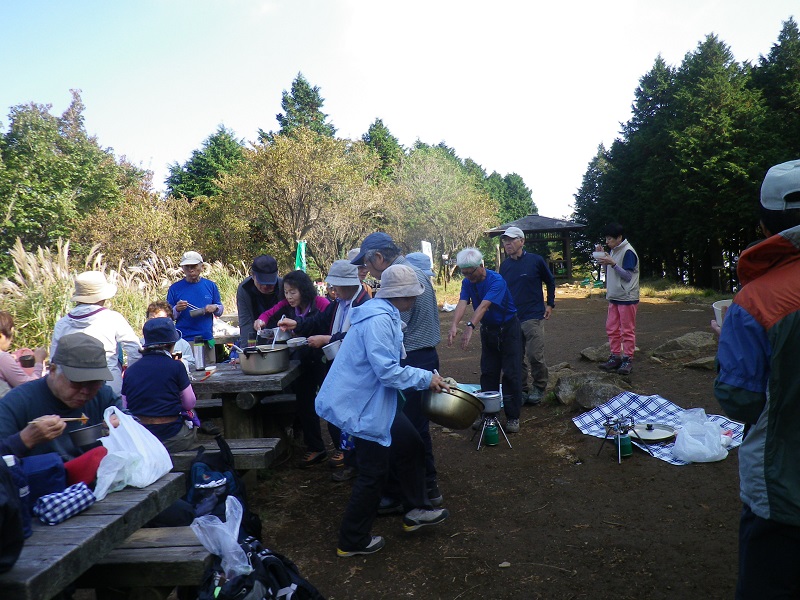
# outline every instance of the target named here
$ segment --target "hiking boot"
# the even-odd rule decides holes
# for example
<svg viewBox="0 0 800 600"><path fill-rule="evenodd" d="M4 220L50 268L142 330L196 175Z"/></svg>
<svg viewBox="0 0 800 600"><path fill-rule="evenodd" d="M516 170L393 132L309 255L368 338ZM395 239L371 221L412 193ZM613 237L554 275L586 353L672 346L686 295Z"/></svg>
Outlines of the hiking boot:
<svg viewBox="0 0 800 600"><path fill-rule="evenodd" d="M480 430L484 419L484 415L480 415L473 423L471 427L473 430L478 431Z"/></svg>
<svg viewBox="0 0 800 600"><path fill-rule="evenodd" d="M543 390L538 388L534 388L527 396L524 396L524 404L529 405L537 405L542 401L543 397Z"/></svg>
<svg viewBox="0 0 800 600"><path fill-rule="evenodd" d="M335 450L329 459L328 463L331 468L340 468L344 466L344 459L345 459L343 451L339 450Z"/></svg>
<svg viewBox="0 0 800 600"><path fill-rule="evenodd" d="M410 511L404 516L403 523L403 529L407 532L412 532L424 526L439 524L449 516L449 512L445 509L440 508L432 509L423 509L417 508Z"/></svg>
<svg viewBox="0 0 800 600"><path fill-rule="evenodd" d="M507 433L518 433L520 429L519 419L508 419L504 428Z"/></svg>
<svg viewBox="0 0 800 600"><path fill-rule="evenodd" d="M402 513L404 509L402 502L388 497L382 497L377 510L377 515L383 516Z"/></svg>
<svg viewBox="0 0 800 600"><path fill-rule="evenodd" d="M627 356L623 356L619 367L616 372L621 375L629 375L632 370L632 363L633 359Z"/></svg>
<svg viewBox="0 0 800 600"><path fill-rule="evenodd" d="M360 555L368 555L380 551L385 545L385 540L380 536L372 536L370 543L365 547L361 549L348 551L337 548L337 556L342 557L348 557Z"/></svg>
<svg viewBox="0 0 800 600"><path fill-rule="evenodd" d="M306 452L302 458L298 461L297 466L300 468L307 468L316 464L320 463L325 460L327 456L327 452L323 450L318 452L310 451Z"/></svg>
<svg viewBox="0 0 800 600"><path fill-rule="evenodd" d="M622 359L620 356L612 354L606 362L602 364L598 365L598 368L605 371L613 371L618 369L622 364Z"/></svg>
<svg viewBox="0 0 800 600"><path fill-rule="evenodd" d="M332 481L337 482L342 482L347 481L354 478L358 475L358 470L354 467L349 467L345 466L344 468L335 470L331 475Z"/></svg>
<svg viewBox="0 0 800 600"><path fill-rule="evenodd" d="M443 497L440 491L436 482L432 482L427 489L429 502L430 502L432 506L437 507L441 506L443 502Z"/></svg>

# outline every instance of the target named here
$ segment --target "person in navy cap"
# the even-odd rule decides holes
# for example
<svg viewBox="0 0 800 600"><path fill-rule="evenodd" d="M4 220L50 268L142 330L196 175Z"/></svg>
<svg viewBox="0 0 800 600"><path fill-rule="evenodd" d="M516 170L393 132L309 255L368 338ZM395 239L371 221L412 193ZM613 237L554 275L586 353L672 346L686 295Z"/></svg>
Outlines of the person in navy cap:
<svg viewBox="0 0 800 600"><path fill-rule="evenodd" d="M278 274L278 267L276 259L270 255L264 254L256 257L252 263L249 276L237 287L237 295L238 321L240 332L239 346L243 348L248 345L248 340L256 339L256 333L253 324L257 317L284 299L283 286L283 280Z"/></svg>
<svg viewBox="0 0 800 600"><path fill-rule="evenodd" d="M198 447L196 430L193 423L182 413L194 411L196 400L186 369L181 361L173 358L172 353L175 344L180 337L171 318L164 317L147 320L143 327L144 341L141 359L128 368L123 379L122 398L128 409L146 428L158 438L171 453Z"/></svg>

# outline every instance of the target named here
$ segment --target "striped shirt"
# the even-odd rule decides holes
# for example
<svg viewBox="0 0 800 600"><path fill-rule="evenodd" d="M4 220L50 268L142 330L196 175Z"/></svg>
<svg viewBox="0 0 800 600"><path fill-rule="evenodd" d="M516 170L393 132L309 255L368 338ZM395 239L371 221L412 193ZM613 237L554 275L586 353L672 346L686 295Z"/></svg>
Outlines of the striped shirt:
<svg viewBox="0 0 800 600"><path fill-rule="evenodd" d="M435 347L441 342L441 334L438 307L434 290L430 278L406 260L404 256L400 256L391 264L402 264L413 268L420 283L424 288L424 292L418 296L413 308L409 311L400 313L401 319L407 326L404 332L404 347L407 352L429 347Z"/></svg>

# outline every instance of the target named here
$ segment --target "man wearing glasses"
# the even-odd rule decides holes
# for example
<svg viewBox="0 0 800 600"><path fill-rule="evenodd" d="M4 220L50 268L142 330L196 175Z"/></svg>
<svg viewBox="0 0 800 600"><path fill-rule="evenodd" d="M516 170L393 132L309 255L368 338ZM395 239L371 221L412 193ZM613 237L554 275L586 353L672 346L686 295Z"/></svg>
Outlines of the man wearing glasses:
<svg viewBox="0 0 800 600"><path fill-rule="evenodd" d="M105 350L101 342L83 332L64 335L58 342L46 376L14 388L0 401L0 450L5 454L14 454L20 457L36 454L57 452L65 462L81 454L81 450L74 445L69 435L69 431L102 422L105 409L112 406L122 409L122 399L105 383L113 378L107 366ZM79 418L85 414L88 418L87 424L77 421L65 422L64 418Z"/></svg>
<svg viewBox="0 0 800 600"><path fill-rule="evenodd" d="M464 314L469 303L473 306L473 318L467 322L462 335L461 348L466 350L475 329L480 325L481 347L481 391L498 391L502 375L508 389L503 389L504 409L507 419L505 432L514 433L519 432L519 419L522 400L521 361L522 335L516 307L505 280L497 273L484 267L482 253L476 248L466 248L457 254L456 262L465 278L462 282L462 287L448 339L448 345L452 346L457 334L457 327Z"/></svg>
<svg viewBox="0 0 800 600"><path fill-rule="evenodd" d="M192 341L198 336L207 341L213 338L213 316L221 317L224 310L217 285L212 281L202 277L204 263L201 255L197 252L190 251L183 254L180 265L184 273L184 278L170 286L167 296L167 301L173 308L173 316L176 321L176 326L185 340Z"/></svg>

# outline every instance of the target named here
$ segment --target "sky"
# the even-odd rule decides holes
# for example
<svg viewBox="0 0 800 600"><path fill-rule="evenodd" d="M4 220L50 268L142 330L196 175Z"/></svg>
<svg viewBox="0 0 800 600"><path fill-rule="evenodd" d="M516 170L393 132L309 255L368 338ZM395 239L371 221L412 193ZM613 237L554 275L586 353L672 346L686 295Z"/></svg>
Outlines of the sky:
<svg viewBox="0 0 800 600"><path fill-rule="evenodd" d="M71 102L70 89L81 89L86 130L104 147L153 172L155 188L163 190L170 163L183 164L221 124L247 142L255 141L258 129L276 130L281 97L300 71L325 99L323 109L341 137L359 139L378 117L406 148L418 140L431 144L446 143L462 158L471 158L489 173L518 173L530 189L540 215L568 219L585 170L601 143L609 147L629 117L634 91L659 54L675 67L712 32L729 46L736 60L755 62L775 44L784 21L800 12L797 0L666 0L624 0L552 2L491 0L117 0L0 0L0 131L7 129L9 108L31 102L52 105L52 113L60 115Z"/></svg>

